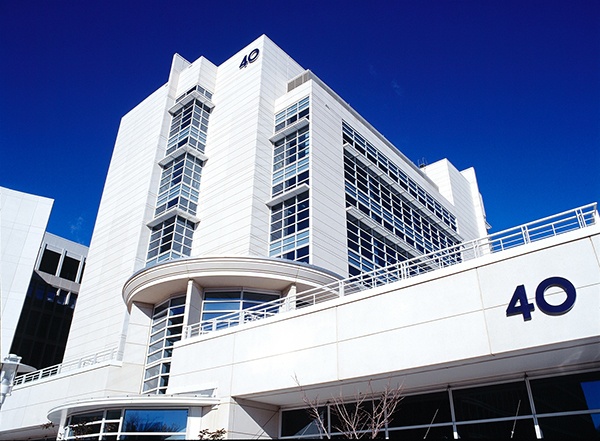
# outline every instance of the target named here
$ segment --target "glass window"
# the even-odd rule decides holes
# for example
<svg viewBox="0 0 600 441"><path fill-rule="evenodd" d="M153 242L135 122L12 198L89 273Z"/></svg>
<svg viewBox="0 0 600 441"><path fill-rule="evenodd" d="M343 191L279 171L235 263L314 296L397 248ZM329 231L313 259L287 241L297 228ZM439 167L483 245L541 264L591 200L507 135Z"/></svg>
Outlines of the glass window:
<svg viewBox="0 0 600 441"><path fill-rule="evenodd" d="M152 229L152 234L147 257L147 265L151 264L174 259L190 256L191 252L191 242L195 227L194 223L180 216L176 215L169 218ZM180 234L173 234L174 229Z"/></svg>
<svg viewBox="0 0 600 441"><path fill-rule="evenodd" d="M42 258L39 266L39 270L49 274L56 275L61 254L50 250L49 249L45 249L42 255Z"/></svg>
<svg viewBox="0 0 600 441"><path fill-rule="evenodd" d="M73 424L89 423L90 422L98 421L102 420L103 416L103 412L101 411L97 411L99 412L95 412L77 415L72 416L71 419L70 423Z"/></svg>
<svg viewBox="0 0 600 441"><path fill-rule="evenodd" d="M60 273L60 277L72 281L76 281L78 271L80 262L79 260L72 258L68 256L65 256L62 264Z"/></svg>
<svg viewBox="0 0 600 441"><path fill-rule="evenodd" d="M123 426L122 432L160 432L177 433L186 431L188 411L184 409L176 410L129 409L124 411Z"/></svg>
<svg viewBox="0 0 600 441"><path fill-rule="evenodd" d="M532 397L528 393L526 381L521 381L458 389L453 389L451 394L446 391L404 397L390 418L387 429L388 439L450 439L454 437L452 427L455 423L458 437L468 439L536 439L534 417L530 404L532 398L536 404L536 417L544 439L600 439L600 391L598 385L600 372L595 372L558 377L530 380ZM310 428L315 426L306 410L282 411L282 437L318 436L318 432L310 432ZM335 405L329 404L329 413L332 417L330 430L335 432ZM454 404L454 422L450 410L450 396Z"/></svg>
<svg viewBox="0 0 600 441"><path fill-rule="evenodd" d="M262 304L276 300L281 296L279 294L269 293L261 293L242 290L240 291L205 291L202 309L202 321L210 320L232 314L240 313L244 309L258 307ZM239 320L238 316L232 316L230 321L238 324Z"/></svg>
<svg viewBox="0 0 600 441"><path fill-rule="evenodd" d="M537 414L579 410L596 410L600 411L600 372L532 380L530 382Z"/></svg>
<svg viewBox="0 0 600 441"><path fill-rule="evenodd" d="M283 111L279 112L275 115L275 132L277 132L285 127L290 124L301 118L307 117L308 119L309 113L309 97L306 97L298 102L293 104Z"/></svg>
<svg viewBox="0 0 600 441"><path fill-rule="evenodd" d="M66 429L67 438L84 439L99 439L97 434L101 434L102 425L102 421L104 418L104 411L98 411L89 413L76 415L71 416L68 421L68 424L65 429Z"/></svg>
<svg viewBox="0 0 600 441"><path fill-rule="evenodd" d="M183 330L183 317L185 310L185 295L172 298L155 307L152 320L150 340L149 340L145 372L142 388L143 393L165 394L167 388L170 369L170 359L172 351L172 346L181 339Z"/></svg>
<svg viewBox="0 0 600 441"><path fill-rule="evenodd" d="M286 191L303 184L308 184L309 180L309 131L309 127L307 126L299 130L288 135L283 139L274 143L274 150L272 190L272 195L276 196Z"/></svg>
<svg viewBox="0 0 600 441"><path fill-rule="evenodd" d="M593 415L589 414L579 414L577 415L572 415L548 417L539 417L538 420L544 439L571 440L584 440L600 439L600 414Z"/></svg>
<svg viewBox="0 0 600 441"><path fill-rule="evenodd" d="M166 154L168 155L179 148L187 144L200 152L204 152L206 141L207 122L210 114L210 108L196 99L187 104L178 112L172 118ZM207 121L203 124L199 121Z"/></svg>
<svg viewBox="0 0 600 441"><path fill-rule="evenodd" d="M428 424L428 425L452 421L451 417L449 397L447 392L440 392L428 394L403 397L396 410L391 416L389 426L392 427L398 427L412 425Z"/></svg>
<svg viewBox="0 0 600 441"><path fill-rule="evenodd" d="M173 160L165 166L162 172L155 213L156 216L175 206L195 216L199 195L200 181L203 164L201 160L187 153Z"/></svg>
<svg viewBox="0 0 600 441"><path fill-rule="evenodd" d="M453 439L453 429L451 425L444 426L437 426L425 427L414 429L391 429L389 430L387 439L394 440L416 440L431 439L435 440L446 439L446 440Z"/></svg>
<svg viewBox="0 0 600 441"><path fill-rule="evenodd" d="M520 382L456 390L452 391L455 413L457 421L464 421L505 417L515 417L531 414L531 409L525 383L521 380Z"/></svg>
<svg viewBox="0 0 600 441"><path fill-rule="evenodd" d="M272 207L271 210L271 233L270 256L309 263L309 193L306 191L283 202ZM281 222L282 217L285 222Z"/></svg>
<svg viewBox="0 0 600 441"><path fill-rule="evenodd" d="M109 409L78 415L74 415L68 418L64 434L66 439L86 439L90 440L104 439L184 439L187 426L188 409ZM123 418L121 423L121 414Z"/></svg>
<svg viewBox="0 0 600 441"><path fill-rule="evenodd" d="M536 436L532 417L527 419L518 419L503 421L486 423L468 424L461 424L456 427L460 438L473 439L536 439Z"/></svg>
<svg viewBox="0 0 600 441"><path fill-rule="evenodd" d="M346 207L355 207L388 232L387 236L395 236L396 241L404 242L405 246L394 245L401 253L405 253L404 248L410 251L415 256L422 253L443 249L459 243L456 238L447 233L432 220L430 215L415 207L413 203L398 189L392 186L375 171L367 166L347 150L344 159L346 202ZM375 250L365 249L357 250L353 243L349 243L348 247L357 251L367 260L369 264L359 266L358 270L367 271L367 266L382 267L392 264L397 261L394 257L383 252L381 248ZM357 221L348 213L348 222ZM382 237L378 243L392 242ZM356 272L350 269L351 274Z"/></svg>
<svg viewBox="0 0 600 441"><path fill-rule="evenodd" d="M306 409L283 411L282 414L282 424L281 435L284 436L298 437L303 436L319 436L322 432L317 421L311 417ZM326 418L327 409L324 406L318 409L321 416L323 424L327 425Z"/></svg>
<svg viewBox="0 0 600 441"><path fill-rule="evenodd" d="M375 165L389 177L397 183L401 185L406 181L411 188L410 192L413 196L418 198L428 212L457 232L456 220L455 216L446 209L430 195L417 184L397 169L395 165L383 154L367 141L347 123L343 120L342 125L342 138L344 143L352 146L362 155ZM403 187L406 188L406 183Z"/></svg>

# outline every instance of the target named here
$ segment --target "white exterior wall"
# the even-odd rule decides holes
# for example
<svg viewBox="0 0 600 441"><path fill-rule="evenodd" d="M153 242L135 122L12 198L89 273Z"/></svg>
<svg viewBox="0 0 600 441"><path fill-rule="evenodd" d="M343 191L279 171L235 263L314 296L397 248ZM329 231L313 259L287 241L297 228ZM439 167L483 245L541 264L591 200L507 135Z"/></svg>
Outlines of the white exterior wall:
<svg viewBox="0 0 600 441"><path fill-rule="evenodd" d="M169 121L166 110L170 101L168 84L159 89L124 117L117 138L91 242L86 269L73 319L64 359L68 360L118 346L124 324L127 320L126 311L121 295L123 284L137 270L144 266L148 243L149 231L145 224L151 219L154 210L160 169L156 163L164 154Z"/></svg>
<svg viewBox="0 0 600 441"><path fill-rule="evenodd" d="M121 345L127 332L128 318L121 294L123 284L136 271L145 267L150 231L146 224L153 219L162 168L156 163L164 157L171 117L168 111L178 95L185 92L198 83L210 90L214 89L215 66L202 57L192 64L176 54L173 60L169 81L123 117L117 138L90 247L91 250L74 317L64 359L69 360Z"/></svg>
<svg viewBox="0 0 600 441"><path fill-rule="evenodd" d="M218 67L217 82L213 100L215 107L211 115L208 130L206 154L209 158L203 170L198 213L201 221L196 231L192 255L268 255L269 210L265 203L270 199L273 149L269 139L273 133L275 100L285 92L288 80L304 70L269 39L263 36L240 51ZM244 68L239 68L242 59L256 48L260 50L258 58Z"/></svg>
<svg viewBox="0 0 600 441"><path fill-rule="evenodd" d="M454 205L457 218L458 231L462 238L467 241L483 237L487 234L483 204L478 188L474 169L470 168L460 172L446 159L444 159L422 168L426 175L438 185L440 193L449 201Z"/></svg>
<svg viewBox="0 0 600 441"><path fill-rule="evenodd" d="M480 194L476 176L475 169L471 167L460 172L460 173L467 181L469 183L470 189L472 207L474 214L473 222L475 223L475 229L479 237L484 237L487 233L490 227L486 219L486 215L482 196Z"/></svg>
<svg viewBox="0 0 600 441"><path fill-rule="evenodd" d="M0 359L4 359L9 353L38 254L48 221L53 203L52 199L33 195L0 187L0 285L1 309L0 321L1 325Z"/></svg>
<svg viewBox="0 0 600 441"><path fill-rule="evenodd" d="M595 226L537 242L336 300L177 343L174 350L168 392L191 396L202 390L216 388L219 405L204 413L200 427L214 430L225 427L229 438L277 437L279 406L303 406L303 395L296 382L300 382L309 398L319 397L322 402L341 391L351 396L371 381L375 389L391 380L402 384L405 393L444 389L448 385L520 378L523 374L554 373L596 366L600 363L600 320L600 226ZM38 436L49 409L82 399L116 397L132 394L130 405L134 406L142 369L126 354L127 361L100 364L74 372L68 372L16 387L0 413L1 439L11 439L27 428ZM564 277L575 285L577 297L573 308L561 316L546 315L536 308L529 322L518 315L507 317L505 312L516 286L524 285L530 302L534 302L536 288L541 281L552 276ZM549 288L545 297L550 304L559 304L565 296L559 288ZM141 309L132 313L132 321L143 326L144 313Z"/></svg>
<svg viewBox="0 0 600 441"><path fill-rule="evenodd" d="M204 57L200 57L192 63L189 62L178 55L176 55L180 60L179 62L186 66L185 68L172 69L171 78L173 82L174 90L173 88L172 98L175 99L182 94L199 84L202 87L212 93L215 89L217 67Z"/></svg>
<svg viewBox="0 0 600 441"><path fill-rule="evenodd" d="M87 268L64 359L75 358L119 345L126 331L127 319L120 295L123 284L134 272L144 267L150 230L146 225L153 217L161 169L156 163L163 158L171 117L167 111L177 97L198 83L213 92L214 107L209 120L205 153L208 158L202 172L198 210L199 223L194 234L192 255L268 255L270 210L266 205L271 193L273 147L269 139L273 133L275 112L311 93L311 121L311 263L347 275L347 262L343 175L343 150L341 146L341 119L345 120L390 158L394 158L407 174L433 195L437 195L437 188L423 173L411 164L367 123L329 91L311 81L287 93L287 82L302 73L303 69L269 39L263 35L217 67L202 57L191 64L176 54L168 82L124 117L119 131L93 238ZM239 67L242 59L255 49L261 50L257 59L243 68ZM438 197L452 213L458 210L442 198Z"/></svg>
<svg viewBox="0 0 600 441"><path fill-rule="evenodd" d="M264 203L269 199L271 184L272 145L268 139L273 133L274 99L284 93L288 79L302 72L302 68L266 37L261 37L217 68L203 57L192 64L175 54L169 81L124 117L119 131L91 244L91 250L64 360L75 358L120 345L126 332L127 320L121 297L122 285L134 272L144 267L150 230L146 225L153 217L161 170L157 163L163 158L171 117L167 111L178 95L185 92L198 83L213 92L214 110L209 119L206 154L209 158L202 173L198 215L201 221L195 232L192 255L268 255L269 209ZM257 46L261 52L257 60L244 69L238 69L242 58Z"/></svg>
<svg viewBox="0 0 600 441"><path fill-rule="evenodd" d="M75 372L68 371L33 382L20 385L14 387L12 393L6 400L0 413L0 440L27 439L55 436L57 425L55 420L53 426L48 428L43 427L48 421L49 411L64 405L66 399L73 402L116 397L131 397L130 404L135 405L135 398L139 392L143 370L140 365L124 361L108 361L79 369Z"/></svg>
<svg viewBox="0 0 600 441"><path fill-rule="evenodd" d="M312 86L311 107L311 181L311 210L312 218L311 243L312 263L319 266L326 267L340 274L348 276L347 230L345 206L344 153L342 145L342 110L334 98L314 81L309 81Z"/></svg>
<svg viewBox="0 0 600 441"><path fill-rule="evenodd" d="M394 378L402 382L406 391L469 381L509 378L528 372L571 368L600 361L600 322L598 318L600 306L600 229L596 225L592 231L579 231L482 258L352 296L229 330L176 343L169 387L181 392L186 386L191 393L209 380L221 397L240 397L277 405L303 405L294 377L308 390L315 389L323 401L327 399L328 387L337 393L339 385L364 382L369 379ZM520 316L506 317L506 308L517 286L524 285L530 301L534 304L536 288L545 278L559 276L567 279L576 287L577 297L574 307L567 313L557 316L546 315L536 308L529 322ZM550 304L560 304L564 298L564 292L558 288L549 288L545 297Z"/></svg>

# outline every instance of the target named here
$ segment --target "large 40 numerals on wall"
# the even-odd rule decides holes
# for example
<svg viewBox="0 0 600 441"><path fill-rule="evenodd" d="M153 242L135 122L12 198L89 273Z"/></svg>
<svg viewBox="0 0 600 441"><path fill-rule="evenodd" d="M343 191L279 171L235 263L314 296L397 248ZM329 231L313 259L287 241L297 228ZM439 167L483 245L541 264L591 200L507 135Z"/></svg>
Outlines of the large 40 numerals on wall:
<svg viewBox="0 0 600 441"><path fill-rule="evenodd" d="M258 48L254 48L249 54L245 56L239 66L239 70L240 69L247 67L249 63L253 63L258 57L260 52Z"/></svg>
<svg viewBox="0 0 600 441"><path fill-rule="evenodd" d="M535 302L540 310L547 315L562 315L569 311L574 305L576 297L576 290L573 284L567 279L560 277L551 277L542 281L537 287L535 297ZM525 322L532 319L531 313L535 310L534 304L529 302L524 285L518 285L506 309L506 316L522 315ZM548 302L545 297L546 290L552 287L557 287L562 289L566 293L566 297L564 301L557 305L553 305Z"/></svg>

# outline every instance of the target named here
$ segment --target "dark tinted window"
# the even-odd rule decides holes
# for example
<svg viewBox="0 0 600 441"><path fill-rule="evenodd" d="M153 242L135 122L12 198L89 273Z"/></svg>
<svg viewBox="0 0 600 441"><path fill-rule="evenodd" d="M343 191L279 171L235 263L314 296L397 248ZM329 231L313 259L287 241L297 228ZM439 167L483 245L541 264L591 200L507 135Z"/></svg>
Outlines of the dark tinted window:
<svg viewBox="0 0 600 441"><path fill-rule="evenodd" d="M40 271L44 272L49 274L56 275L60 258L60 254L51 250L45 249L43 253L39 268Z"/></svg>
<svg viewBox="0 0 600 441"><path fill-rule="evenodd" d="M528 395L524 381L519 383L503 384L452 391L455 411L457 421L464 421L493 418L522 416L531 414Z"/></svg>
<svg viewBox="0 0 600 441"><path fill-rule="evenodd" d="M68 256L65 256L61 269L60 273L60 277L72 281L76 281L77 274L79 266L79 260L72 258Z"/></svg>

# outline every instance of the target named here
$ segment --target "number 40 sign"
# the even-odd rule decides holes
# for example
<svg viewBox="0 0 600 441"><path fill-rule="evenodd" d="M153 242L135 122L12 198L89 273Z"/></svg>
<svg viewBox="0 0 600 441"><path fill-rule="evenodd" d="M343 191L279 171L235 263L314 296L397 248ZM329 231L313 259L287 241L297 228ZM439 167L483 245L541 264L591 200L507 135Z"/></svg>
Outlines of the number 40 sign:
<svg viewBox="0 0 600 441"><path fill-rule="evenodd" d="M540 310L547 315L562 315L569 311L574 305L576 297L576 290L573 284L567 279L560 277L551 277L542 281L537 287L535 294L535 302ZM529 302L524 285L518 285L510 301L506 310L506 316L522 315L524 321L531 320L531 312L535 310L534 304ZM552 287L561 288L566 293L566 297L564 301L557 305L553 305L548 302L545 297L546 290Z"/></svg>
<svg viewBox="0 0 600 441"><path fill-rule="evenodd" d="M241 69L247 67L249 63L253 63L258 57L260 53L259 49L255 47L249 54L244 56L241 63L240 62L239 69Z"/></svg>

